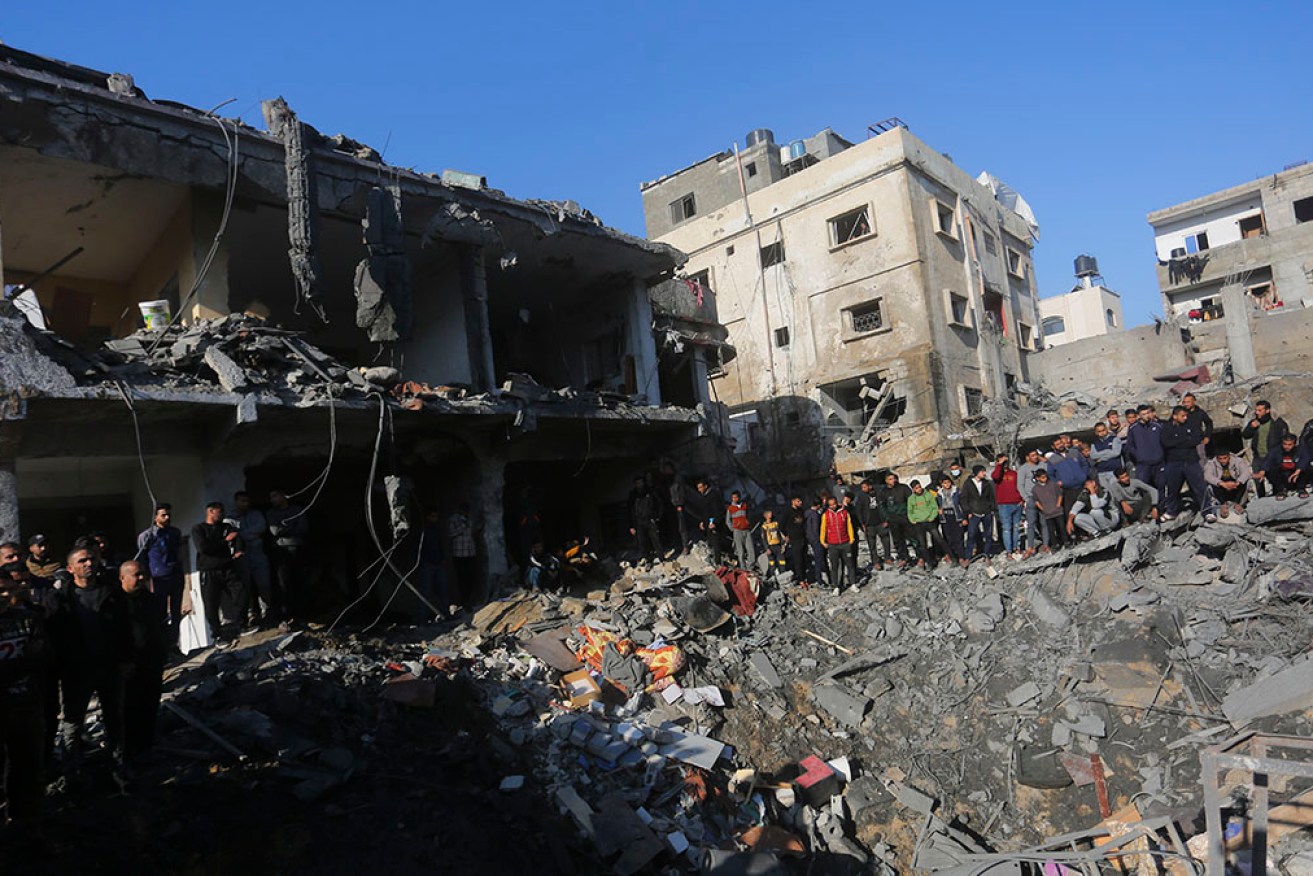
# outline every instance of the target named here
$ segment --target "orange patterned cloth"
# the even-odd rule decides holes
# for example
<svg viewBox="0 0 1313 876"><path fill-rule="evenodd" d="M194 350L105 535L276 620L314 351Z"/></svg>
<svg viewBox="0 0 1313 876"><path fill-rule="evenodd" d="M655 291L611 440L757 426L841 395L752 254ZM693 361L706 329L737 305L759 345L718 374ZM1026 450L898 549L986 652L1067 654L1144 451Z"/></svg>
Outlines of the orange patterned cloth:
<svg viewBox="0 0 1313 876"><path fill-rule="evenodd" d="M668 685L660 683L672 677L684 667L686 660L683 650L674 645L665 645L655 648L636 647L632 640L621 638L610 632L595 629L586 625L576 627L576 632L584 639L584 643L577 653L578 658L596 672L602 672L603 654L608 644L613 643L622 656L634 655L648 667L655 683L651 688L658 690Z"/></svg>

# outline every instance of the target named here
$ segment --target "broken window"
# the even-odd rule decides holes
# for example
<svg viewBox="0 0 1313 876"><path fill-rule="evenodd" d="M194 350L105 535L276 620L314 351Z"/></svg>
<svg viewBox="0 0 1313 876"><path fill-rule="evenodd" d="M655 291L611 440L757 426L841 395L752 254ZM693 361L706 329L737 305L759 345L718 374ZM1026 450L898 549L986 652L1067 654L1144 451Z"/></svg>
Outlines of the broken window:
<svg viewBox="0 0 1313 876"><path fill-rule="evenodd" d="M986 291L982 296L982 302L986 324L989 329L999 332L1005 336L1009 334L1005 313L1003 296L996 292Z"/></svg>
<svg viewBox="0 0 1313 876"><path fill-rule="evenodd" d="M936 231L941 234L956 239L955 213L954 208L936 199L932 202L936 223Z"/></svg>
<svg viewBox="0 0 1313 876"><path fill-rule="evenodd" d="M760 433L761 427L758 412L755 409L729 415L730 437L735 455L752 452L760 448L762 437Z"/></svg>
<svg viewBox="0 0 1313 876"><path fill-rule="evenodd" d="M766 268L785 262L785 255L784 246L782 241L778 241L762 247L760 251L761 267Z"/></svg>
<svg viewBox="0 0 1313 876"><path fill-rule="evenodd" d="M1010 247L1006 249L1007 255L1007 264L1008 272L1016 277L1024 279L1026 275L1026 266L1024 258L1020 252Z"/></svg>
<svg viewBox="0 0 1313 876"><path fill-rule="evenodd" d="M872 227L869 217L869 208L865 206L829 220L831 246L838 246L872 235Z"/></svg>
<svg viewBox="0 0 1313 876"><path fill-rule="evenodd" d="M1238 222L1239 229L1242 239L1246 239L1258 237L1263 234L1264 228L1263 216L1261 212L1247 217L1241 218Z"/></svg>
<svg viewBox="0 0 1313 876"><path fill-rule="evenodd" d="M997 240L992 234L987 231L983 232L984 242L984 247L987 253L994 255L998 254Z"/></svg>
<svg viewBox="0 0 1313 876"><path fill-rule="evenodd" d="M696 208L695 197L693 193L689 193L670 204L671 216L672 223L677 224L692 218L696 215Z"/></svg>
<svg viewBox="0 0 1313 876"><path fill-rule="evenodd" d="M893 388L878 372L818 386L818 401L827 431L847 433L856 432L861 433L894 423L906 410L906 399L893 395Z"/></svg>
<svg viewBox="0 0 1313 876"><path fill-rule="evenodd" d="M1028 350L1033 349L1034 333L1033 327L1024 323L1019 323L1019 346L1023 349Z"/></svg>
<svg viewBox="0 0 1313 876"><path fill-rule="evenodd" d="M970 312L970 303L968 297L948 290L948 310L949 320L951 324L962 327L971 327Z"/></svg>
<svg viewBox="0 0 1313 876"><path fill-rule="evenodd" d="M1047 338L1051 338L1065 333L1065 319L1060 316L1051 316L1043 319L1041 329L1043 337Z"/></svg>
<svg viewBox="0 0 1313 876"><path fill-rule="evenodd" d="M1313 221L1313 197L1308 197L1293 202L1292 205L1296 223L1303 223Z"/></svg>
<svg viewBox="0 0 1313 876"><path fill-rule="evenodd" d="M749 178L757 176L757 168L755 162L748 162L745 167L746 174Z"/></svg>
<svg viewBox="0 0 1313 876"><path fill-rule="evenodd" d="M687 278L687 282L691 289L696 286L701 289L701 294L705 294L711 291L710 274L710 269L704 269L704 270L691 275ZM695 295L700 294L695 291Z"/></svg>
<svg viewBox="0 0 1313 876"><path fill-rule="evenodd" d="M1270 281L1252 285L1247 287L1252 302L1255 308L1265 310L1270 310L1282 307L1282 303L1277 294L1275 284Z"/></svg>
<svg viewBox="0 0 1313 876"><path fill-rule="evenodd" d="M855 334L862 334L876 331L884 327L881 298L849 308L847 311L850 331Z"/></svg>
<svg viewBox="0 0 1313 876"><path fill-rule="evenodd" d="M982 416L983 412L984 394L982 390L970 387L963 387L963 392L965 415L969 418Z"/></svg>
<svg viewBox="0 0 1313 876"><path fill-rule="evenodd" d="M1202 231L1195 234L1189 235L1185 238L1185 249L1188 254L1195 254L1209 249L1209 244L1207 232Z"/></svg>
<svg viewBox="0 0 1313 876"><path fill-rule="evenodd" d="M787 347L790 343L790 332L788 327L781 327L774 330L774 339L776 347Z"/></svg>

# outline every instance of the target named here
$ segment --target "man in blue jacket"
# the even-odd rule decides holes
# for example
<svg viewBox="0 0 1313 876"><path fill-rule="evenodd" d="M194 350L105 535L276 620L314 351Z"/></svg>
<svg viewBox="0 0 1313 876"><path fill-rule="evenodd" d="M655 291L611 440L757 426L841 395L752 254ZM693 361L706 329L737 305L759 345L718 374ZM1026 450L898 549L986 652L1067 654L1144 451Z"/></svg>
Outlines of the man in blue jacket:
<svg viewBox="0 0 1313 876"><path fill-rule="evenodd" d="M1309 487L1313 480L1313 466L1308 449L1298 444L1296 435L1288 432L1281 437L1279 446L1272 449L1260 464L1261 468L1253 473L1255 479L1265 481L1274 496L1279 499L1284 499L1290 491L1298 491L1300 496L1307 496Z"/></svg>
<svg viewBox="0 0 1313 876"><path fill-rule="evenodd" d="M1098 483L1105 489L1110 489L1116 478L1115 472L1122 467L1123 440L1111 432L1110 425L1100 421L1094 426L1095 439L1091 447L1090 460L1093 464Z"/></svg>
<svg viewBox="0 0 1313 876"><path fill-rule="evenodd" d="M1200 464L1198 447L1202 445L1204 436L1201 429L1191 418L1189 408L1177 405L1173 410L1171 420L1160 428L1159 436L1165 459L1165 490L1161 495L1161 519L1165 521L1173 519L1180 512L1182 483L1188 484L1196 510L1208 513L1208 493Z"/></svg>
<svg viewBox="0 0 1313 876"><path fill-rule="evenodd" d="M1135 466L1135 476L1159 491L1160 495L1165 491L1165 456L1160 437L1162 424L1157 418L1156 411L1152 405L1142 404L1137 408L1137 421L1129 428L1124 449Z"/></svg>
<svg viewBox="0 0 1313 876"><path fill-rule="evenodd" d="M1069 508L1084 488L1085 481L1091 476L1088 460L1080 450L1073 445L1070 435L1062 434L1053 443L1054 452L1049 456L1048 469L1050 478L1063 489L1063 508Z"/></svg>
<svg viewBox="0 0 1313 876"><path fill-rule="evenodd" d="M136 559L147 567L161 617L169 621L176 632L181 620L184 585L183 572L179 557L181 542L181 531L171 524L171 504L160 503L155 506L152 524L138 535Z"/></svg>

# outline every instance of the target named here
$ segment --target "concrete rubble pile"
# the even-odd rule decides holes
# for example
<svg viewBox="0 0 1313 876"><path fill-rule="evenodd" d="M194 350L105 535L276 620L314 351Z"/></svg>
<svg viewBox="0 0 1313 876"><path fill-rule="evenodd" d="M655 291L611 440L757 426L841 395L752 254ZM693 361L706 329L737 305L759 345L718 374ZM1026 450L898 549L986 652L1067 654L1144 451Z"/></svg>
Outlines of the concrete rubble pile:
<svg viewBox="0 0 1313 876"><path fill-rule="evenodd" d="M1307 735L1313 701L1313 662L1303 659L1313 587L1313 500L1255 499L1250 520L1202 525L1186 516L1163 526L1144 524L1029 560L937 570L876 573L862 589L841 594L757 580L748 612L733 581L721 581L699 553L649 568L627 568L610 586L579 595L521 593L486 606L471 621L431 642L430 661L470 674L510 745L533 752L531 772L506 778L507 789L534 788L553 799L612 871L800 872L823 863L825 872L952 870L1042 847L1058 835L1130 837L1155 853L1203 855L1199 751L1243 728ZM668 679L628 655L677 647L680 665ZM601 666L587 659L593 637L609 642Z"/></svg>

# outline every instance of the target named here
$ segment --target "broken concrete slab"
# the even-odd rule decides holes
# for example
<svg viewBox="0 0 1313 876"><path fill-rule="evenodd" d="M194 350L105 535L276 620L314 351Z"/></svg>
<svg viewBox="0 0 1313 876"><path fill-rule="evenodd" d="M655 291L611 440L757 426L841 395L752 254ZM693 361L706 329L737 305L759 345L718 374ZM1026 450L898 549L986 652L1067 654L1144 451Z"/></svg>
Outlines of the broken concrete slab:
<svg viewBox="0 0 1313 876"><path fill-rule="evenodd" d="M1301 498L1295 495L1289 495L1283 499L1272 497L1257 497L1251 500L1246 508L1245 518L1248 523L1258 525L1269 525L1275 523L1313 520L1313 497Z"/></svg>
<svg viewBox="0 0 1313 876"><path fill-rule="evenodd" d="M1223 697L1221 710L1234 727L1238 728L1258 718L1307 709L1313 706L1313 659L1306 657L1272 675L1258 679Z"/></svg>
<svg viewBox="0 0 1313 876"><path fill-rule="evenodd" d="M825 681L812 686L812 697L815 703L841 723L854 728L859 727L864 716L872 701L868 697L856 695L833 681Z"/></svg>
<svg viewBox="0 0 1313 876"><path fill-rule="evenodd" d="M767 686L776 689L782 687L783 683L767 655L757 650L749 658L749 664Z"/></svg>
<svg viewBox="0 0 1313 876"><path fill-rule="evenodd" d="M204 362L214 373L220 385L226 392L235 393L243 391L250 386L250 379L246 371L215 345L206 347L204 354Z"/></svg>

